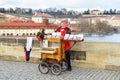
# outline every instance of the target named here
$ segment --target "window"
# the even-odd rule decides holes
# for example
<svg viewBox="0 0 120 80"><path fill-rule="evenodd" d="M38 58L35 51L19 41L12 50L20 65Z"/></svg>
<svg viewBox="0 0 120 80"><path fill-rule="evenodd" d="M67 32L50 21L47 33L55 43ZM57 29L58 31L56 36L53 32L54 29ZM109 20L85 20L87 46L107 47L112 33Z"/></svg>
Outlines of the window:
<svg viewBox="0 0 120 80"><path fill-rule="evenodd" d="M13 35L13 33L9 34L12 35Z"/></svg>
<svg viewBox="0 0 120 80"><path fill-rule="evenodd" d="M35 35L36 35L36 33L32 34Z"/></svg>
<svg viewBox="0 0 120 80"><path fill-rule="evenodd" d="M32 33L29 34L32 35Z"/></svg>
<svg viewBox="0 0 120 80"><path fill-rule="evenodd" d="M26 33L21 34L24 36L25 34Z"/></svg>
<svg viewBox="0 0 120 80"><path fill-rule="evenodd" d="M5 36L5 33L1 34L4 36Z"/></svg>
<svg viewBox="0 0 120 80"><path fill-rule="evenodd" d="M7 33L7 37L9 34L10 33Z"/></svg>
<svg viewBox="0 0 120 80"><path fill-rule="evenodd" d="M30 34L27 33L26 35L28 36Z"/></svg>

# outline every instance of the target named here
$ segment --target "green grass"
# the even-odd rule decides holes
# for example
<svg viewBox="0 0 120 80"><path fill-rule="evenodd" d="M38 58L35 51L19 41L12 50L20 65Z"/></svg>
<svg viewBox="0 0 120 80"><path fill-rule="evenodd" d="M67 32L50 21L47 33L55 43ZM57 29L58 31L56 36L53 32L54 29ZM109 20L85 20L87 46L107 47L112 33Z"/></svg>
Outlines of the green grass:
<svg viewBox="0 0 120 80"><path fill-rule="evenodd" d="M0 23L5 22L5 19L1 19L0 17Z"/></svg>

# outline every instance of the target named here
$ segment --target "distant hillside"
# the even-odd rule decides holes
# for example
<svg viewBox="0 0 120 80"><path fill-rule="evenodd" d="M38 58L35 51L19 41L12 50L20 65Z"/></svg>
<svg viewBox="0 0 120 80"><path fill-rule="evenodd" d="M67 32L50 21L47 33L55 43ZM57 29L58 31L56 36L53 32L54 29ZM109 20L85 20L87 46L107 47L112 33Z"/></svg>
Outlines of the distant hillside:
<svg viewBox="0 0 120 80"><path fill-rule="evenodd" d="M10 13L3 13L6 15L10 15L18 17L31 18L32 16L33 15L26 14L22 14Z"/></svg>

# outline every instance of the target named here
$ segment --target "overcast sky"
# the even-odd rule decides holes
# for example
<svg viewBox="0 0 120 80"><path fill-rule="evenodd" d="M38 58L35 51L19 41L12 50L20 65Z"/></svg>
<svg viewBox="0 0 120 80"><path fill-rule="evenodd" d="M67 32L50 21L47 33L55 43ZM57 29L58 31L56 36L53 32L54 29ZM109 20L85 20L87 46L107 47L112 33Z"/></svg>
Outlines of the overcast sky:
<svg viewBox="0 0 120 80"><path fill-rule="evenodd" d="M13 8L18 7L27 8L38 9L42 8L40 9L53 8L58 8L56 9L63 8L75 10L80 10L87 9L85 10L90 9L120 9L120 0L0 0L0 8L2 7L6 8L11 7Z"/></svg>

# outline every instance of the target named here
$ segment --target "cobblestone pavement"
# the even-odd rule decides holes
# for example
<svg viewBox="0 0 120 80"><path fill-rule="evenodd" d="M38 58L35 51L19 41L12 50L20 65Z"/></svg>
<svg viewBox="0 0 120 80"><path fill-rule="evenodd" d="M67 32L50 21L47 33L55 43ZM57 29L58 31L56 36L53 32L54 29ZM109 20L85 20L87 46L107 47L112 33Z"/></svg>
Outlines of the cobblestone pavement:
<svg viewBox="0 0 120 80"><path fill-rule="evenodd" d="M73 67L73 70L71 71L62 72L62 74L58 76L53 75L50 71L48 74L41 74L38 70L38 64L34 63L18 62L4 61L0 60L0 80L120 80L120 71L109 71L107 70L95 69L81 68Z"/></svg>

